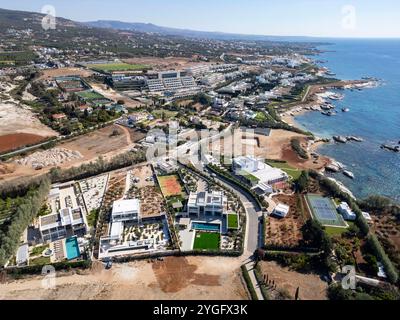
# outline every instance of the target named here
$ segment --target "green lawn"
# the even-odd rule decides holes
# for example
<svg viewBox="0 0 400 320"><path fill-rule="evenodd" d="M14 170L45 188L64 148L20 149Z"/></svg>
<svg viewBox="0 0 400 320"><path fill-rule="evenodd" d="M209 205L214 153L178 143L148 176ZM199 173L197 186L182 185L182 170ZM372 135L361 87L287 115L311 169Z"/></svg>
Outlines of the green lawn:
<svg viewBox="0 0 400 320"><path fill-rule="evenodd" d="M193 249L204 249L215 250L219 250L220 246L220 234L218 233L213 233L196 231L194 245L193 244Z"/></svg>
<svg viewBox="0 0 400 320"><path fill-rule="evenodd" d="M175 111L164 110L162 109L158 109L151 112L153 116L157 118L161 118L164 112L165 117L169 119L169 118L173 118L179 113Z"/></svg>
<svg viewBox="0 0 400 320"><path fill-rule="evenodd" d="M29 265L31 266L38 265L44 265L49 264L51 263L50 258L51 257L39 257L29 261Z"/></svg>
<svg viewBox="0 0 400 320"><path fill-rule="evenodd" d="M237 214L229 214L227 215L228 223L228 229L238 229L238 219Z"/></svg>
<svg viewBox="0 0 400 320"><path fill-rule="evenodd" d="M281 162L269 160L267 160L266 163L271 166L282 170L287 173L287 174L293 178L293 180L297 180L300 176L302 171L291 166L285 162Z"/></svg>
<svg viewBox="0 0 400 320"><path fill-rule="evenodd" d="M89 68L94 70L97 71L103 72L122 71L137 71L149 69L149 66L142 64L135 64L121 63L116 63L96 64L92 64L88 65Z"/></svg>
<svg viewBox="0 0 400 320"><path fill-rule="evenodd" d="M90 212L87 216L86 216L89 227L95 227L98 218L99 210L100 209L96 209L91 211Z"/></svg>
<svg viewBox="0 0 400 320"><path fill-rule="evenodd" d="M257 184L259 181L259 179L253 175L249 173L245 172L242 172L241 175L245 178L251 182L249 183L253 183Z"/></svg>
<svg viewBox="0 0 400 320"><path fill-rule="evenodd" d="M326 226L325 228L325 232L330 236L334 236L341 235L347 231L349 229L345 228L339 228Z"/></svg>
<svg viewBox="0 0 400 320"><path fill-rule="evenodd" d="M267 117L265 113L260 111L256 113L255 121L256 120L260 122L266 121L267 119Z"/></svg>
<svg viewBox="0 0 400 320"><path fill-rule="evenodd" d="M33 248L30 254L32 256L37 256L42 254L44 250L45 250L50 247L48 246L50 245L44 245L40 246Z"/></svg>

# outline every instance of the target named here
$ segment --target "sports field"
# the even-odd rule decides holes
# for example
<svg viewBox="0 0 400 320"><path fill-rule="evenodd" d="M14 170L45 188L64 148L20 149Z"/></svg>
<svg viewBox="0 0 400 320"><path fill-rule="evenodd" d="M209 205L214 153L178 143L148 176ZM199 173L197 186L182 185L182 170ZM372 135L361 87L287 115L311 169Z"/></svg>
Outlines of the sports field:
<svg viewBox="0 0 400 320"><path fill-rule="evenodd" d="M80 97L85 100L92 100L105 98L102 95L94 91L88 90L86 91L77 92L76 95Z"/></svg>
<svg viewBox="0 0 400 320"><path fill-rule="evenodd" d="M316 219L324 226L346 227L347 225L343 219L342 216L337 213L336 207L332 199L318 195L310 194L306 196L308 205L314 218Z"/></svg>
<svg viewBox="0 0 400 320"><path fill-rule="evenodd" d="M178 176L174 175L170 175L168 176L159 176L158 179L162 192L166 198L167 197L178 196L183 194L183 192L181 184L180 184Z"/></svg>
<svg viewBox="0 0 400 320"><path fill-rule="evenodd" d="M103 72L124 71L136 71L149 69L149 66L141 64L133 64L121 63L116 63L96 64L92 64L88 65L89 68L96 71Z"/></svg>
<svg viewBox="0 0 400 320"><path fill-rule="evenodd" d="M218 233L204 232L196 231L193 249L201 249L218 250L220 247L220 234Z"/></svg>

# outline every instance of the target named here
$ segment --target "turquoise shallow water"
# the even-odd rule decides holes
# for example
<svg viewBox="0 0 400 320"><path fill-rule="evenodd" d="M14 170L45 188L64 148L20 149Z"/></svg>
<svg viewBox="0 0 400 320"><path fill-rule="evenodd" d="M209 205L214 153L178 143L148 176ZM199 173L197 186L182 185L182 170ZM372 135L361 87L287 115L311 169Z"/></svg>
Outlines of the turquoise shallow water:
<svg viewBox="0 0 400 320"><path fill-rule="evenodd" d="M363 77L375 77L383 80L383 84L379 87L360 91L345 90L345 99L334 103L337 107L338 115L334 117L327 117L317 112L312 112L296 117L296 121L302 126L320 136L332 137L334 135L356 135L365 139L364 143L328 144L320 147L319 153L332 157L346 165L355 175L355 180L351 180L340 173L332 175L344 183L358 197L365 197L372 194L381 194L400 201L400 154L379 149L382 143L397 143L400 139L400 40L334 40L334 44L320 48L331 51L320 54L319 59L328 61L322 65L329 67L339 79L359 79ZM344 106L352 109L347 113L343 113L339 110Z"/></svg>

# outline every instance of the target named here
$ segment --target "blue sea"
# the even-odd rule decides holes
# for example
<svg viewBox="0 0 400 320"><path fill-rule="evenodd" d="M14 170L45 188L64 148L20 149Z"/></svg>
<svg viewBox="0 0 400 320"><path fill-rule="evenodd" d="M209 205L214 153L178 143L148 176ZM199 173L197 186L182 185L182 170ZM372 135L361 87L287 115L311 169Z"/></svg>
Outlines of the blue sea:
<svg viewBox="0 0 400 320"><path fill-rule="evenodd" d="M360 136L366 140L362 143L353 142L345 144L338 144L332 143L321 146L317 152L333 158L347 166L355 175L354 181L339 173L331 175L349 187L356 197L363 198L373 194L379 194L400 201L400 154L380 149L380 145L384 143L394 144L399 142L400 138L400 40L328 40L333 44L318 48L326 51L314 59L326 61L322 65L328 67L340 79L360 79L364 77L375 77L382 80L382 84L376 88L350 91L351 90L339 91L345 94L345 99L332 103L337 106L338 116L328 117L316 112L312 112L296 117L296 121L302 126L321 137L331 137L335 135L349 135ZM348 107L351 111L347 113L341 112L341 107Z"/></svg>

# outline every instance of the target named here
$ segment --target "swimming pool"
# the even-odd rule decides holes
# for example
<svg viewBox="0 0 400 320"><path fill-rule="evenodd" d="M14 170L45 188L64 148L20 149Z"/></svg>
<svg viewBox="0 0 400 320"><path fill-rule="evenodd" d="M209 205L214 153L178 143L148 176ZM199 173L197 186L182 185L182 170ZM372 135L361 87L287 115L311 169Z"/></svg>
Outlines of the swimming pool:
<svg viewBox="0 0 400 320"><path fill-rule="evenodd" d="M215 224L198 222L193 222L192 225L192 229L206 231L211 231L220 232L220 226L219 224Z"/></svg>
<svg viewBox="0 0 400 320"><path fill-rule="evenodd" d="M70 260L77 258L80 256L80 252L78 242L76 237L74 237L66 239L65 244L67 255L67 259Z"/></svg>

